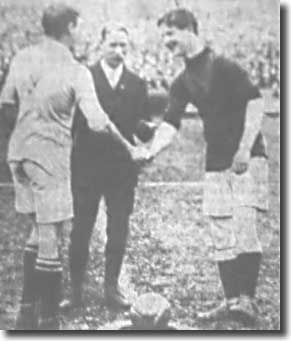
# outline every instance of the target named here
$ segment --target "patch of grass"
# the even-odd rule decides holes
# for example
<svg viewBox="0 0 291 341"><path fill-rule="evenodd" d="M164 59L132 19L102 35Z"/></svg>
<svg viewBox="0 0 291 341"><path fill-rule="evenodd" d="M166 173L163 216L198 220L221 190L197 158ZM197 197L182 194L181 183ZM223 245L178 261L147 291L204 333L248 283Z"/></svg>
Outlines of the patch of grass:
<svg viewBox="0 0 291 341"><path fill-rule="evenodd" d="M182 324L204 330L230 330L250 329L240 324L233 322L226 322L199 324L195 321L195 313L199 310L204 310L217 304L222 297L222 292L214 263L211 260L211 241L208 234L207 224L202 220L201 209L201 188L174 187L138 188L136 198L135 209L131 222L131 231L122 273L122 286L139 294L151 291L159 292L169 299L173 307L173 319ZM260 218L259 231L265 251L258 287L258 302L261 310L260 321L255 328L259 330L280 330L280 247L279 156L279 120L267 118L264 124L264 130L269 145L270 165L270 192L271 208L268 215ZM13 204L13 190L1 188L0 196L0 327L7 330L12 329L20 297L22 274L22 252L28 228L27 222L15 214ZM201 180L203 175L203 144L201 121L185 121L182 131L175 144L150 165L141 176L141 181L192 181ZM63 317L63 329L96 329L102 325L117 318L125 317L122 313L110 311L103 305L104 235L105 215L101 208L96 228L92 237L90 258L85 285L85 308L73 312ZM68 223L65 232L65 288L68 288L68 268L67 255L68 235L71 229Z"/></svg>

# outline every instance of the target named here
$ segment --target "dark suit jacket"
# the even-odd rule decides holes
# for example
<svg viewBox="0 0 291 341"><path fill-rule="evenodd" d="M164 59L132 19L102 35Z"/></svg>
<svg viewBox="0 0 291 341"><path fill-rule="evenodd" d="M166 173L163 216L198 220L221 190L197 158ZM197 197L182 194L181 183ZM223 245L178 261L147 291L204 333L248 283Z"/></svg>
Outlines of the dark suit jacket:
<svg viewBox="0 0 291 341"><path fill-rule="evenodd" d="M145 81L140 78L125 67L119 82L115 89L112 89L99 62L90 69L94 80L96 92L101 105L104 110L115 124L125 138L134 145L133 135L137 133L137 127L140 120L149 120L149 111L147 87ZM133 166L129 156L125 148L111 137L110 134L96 133L92 131L88 128L87 122L81 111L77 110L74 120L73 131L73 149L72 156L73 160L72 167L82 165L83 172L83 176L90 177L90 169L95 172L112 172L112 176L116 177L116 173L127 173Z"/></svg>

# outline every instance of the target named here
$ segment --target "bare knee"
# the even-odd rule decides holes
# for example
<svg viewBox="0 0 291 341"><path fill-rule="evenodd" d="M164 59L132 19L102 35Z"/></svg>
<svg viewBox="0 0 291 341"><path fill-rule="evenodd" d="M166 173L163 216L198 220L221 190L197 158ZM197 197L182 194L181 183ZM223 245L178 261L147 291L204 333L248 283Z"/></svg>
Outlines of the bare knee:
<svg viewBox="0 0 291 341"><path fill-rule="evenodd" d="M237 248L239 253L252 252L262 252L261 244L258 236L257 229L257 209L253 207L244 206L234 209L233 219L234 217L234 225L237 242Z"/></svg>
<svg viewBox="0 0 291 341"><path fill-rule="evenodd" d="M60 252L62 237L62 224L56 223L52 223L50 224L38 224L38 241L39 247L38 256L42 258L51 259L55 259L60 257Z"/></svg>
<svg viewBox="0 0 291 341"><path fill-rule="evenodd" d="M214 249L214 259L217 261L222 261L235 258L236 239L233 228L233 220L231 216L229 217L210 217L210 232Z"/></svg>

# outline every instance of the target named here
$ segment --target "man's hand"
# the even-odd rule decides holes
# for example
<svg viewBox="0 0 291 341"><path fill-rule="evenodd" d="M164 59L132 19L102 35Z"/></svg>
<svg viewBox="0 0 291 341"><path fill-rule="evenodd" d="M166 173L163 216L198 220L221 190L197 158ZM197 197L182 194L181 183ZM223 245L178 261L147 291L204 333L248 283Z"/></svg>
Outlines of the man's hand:
<svg viewBox="0 0 291 341"><path fill-rule="evenodd" d="M247 171L249 165L250 157L250 152L242 149L239 149L235 155L233 159L232 167L231 168L234 173L238 174L242 174Z"/></svg>
<svg viewBox="0 0 291 341"><path fill-rule="evenodd" d="M131 150L131 155L132 159L136 164L140 166L144 166L147 162L151 161L151 156L148 149L143 146L136 146L138 147L133 147Z"/></svg>

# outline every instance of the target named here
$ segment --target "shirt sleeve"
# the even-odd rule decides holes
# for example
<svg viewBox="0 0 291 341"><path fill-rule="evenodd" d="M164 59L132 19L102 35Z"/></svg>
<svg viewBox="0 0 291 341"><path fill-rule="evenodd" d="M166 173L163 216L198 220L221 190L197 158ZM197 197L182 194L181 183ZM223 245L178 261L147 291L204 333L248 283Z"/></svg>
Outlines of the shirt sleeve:
<svg viewBox="0 0 291 341"><path fill-rule="evenodd" d="M15 57L11 62L10 67L0 96L0 106L3 104L7 104L18 105L18 99L16 86L17 68L17 61Z"/></svg>
<svg viewBox="0 0 291 341"><path fill-rule="evenodd" d="M261 97L260 91L258 87L252 83L249 77L248 72L241 67L241 66L236 63L232 62L233 63L229 63L228 71L230 80L229 85L232 95L233 104L244 105L249 101Z"/></svg>
<svg viewBox="0 0 291 341"><path fill-rule="evenodd" d="M179 129L181 125L181 121L187 105L189 101L188 91L183 81L182 75L180 75L173 83L170 90L169 98L168 103L165 114L164 121L172 125L177 129Z"/></svg>
<svg viewBox="0 0 291 341"><path fill-rule="evenodd" d="M149 96L146 82L142 80L141 83L140 87L140 91L139 112L139 119L141 120L150 121L151 119L149 104Z"/></svg>
<svg viewBox="0 0 291 341"><path fill-rule="evenodd" d="M75 87L75 92L77 104L80 109L87 120L89 128L96 131L104 130L110 122L108 117L102 108L97 97L92 76L89 70L85 67L81 65L80 70Z"/></svg>
<svg viewBox="0 0 291 341"><path fill-rule="evenodd" d="M145 81L140 79L138 90L137 105L137 117L135 131L135 135L143 142L148 142L152 137L154 133L154 129L150 125L152 120L150 110L149 96L146 82Z"/></svg>

